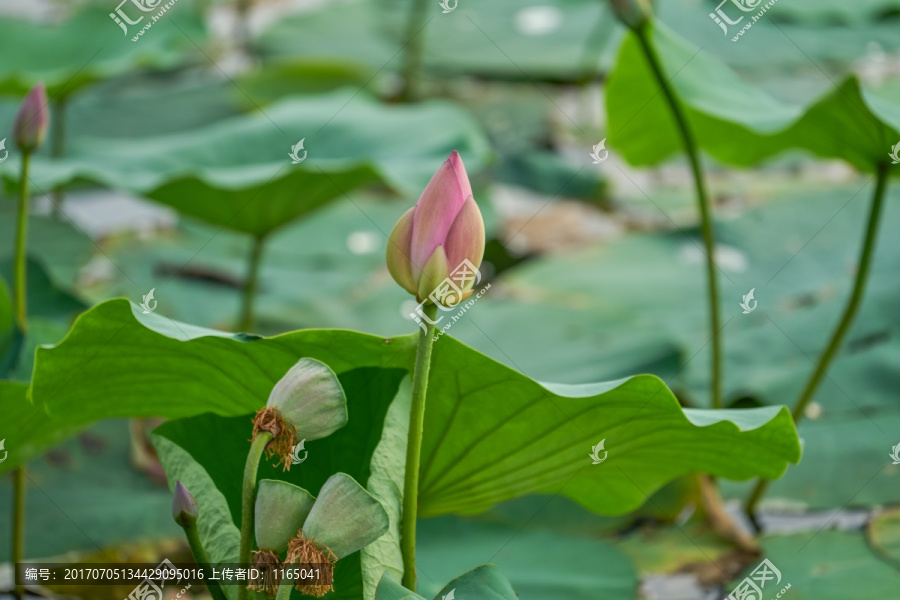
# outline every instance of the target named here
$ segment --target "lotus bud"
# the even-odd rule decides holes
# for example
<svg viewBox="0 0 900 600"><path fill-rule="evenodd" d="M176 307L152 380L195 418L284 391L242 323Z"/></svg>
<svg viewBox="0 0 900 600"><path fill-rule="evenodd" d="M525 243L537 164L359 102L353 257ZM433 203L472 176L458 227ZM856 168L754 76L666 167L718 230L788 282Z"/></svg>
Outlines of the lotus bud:
<svg viewBox="0 0 900 600"><path fill-rule="evenodd" d="M254 419L254 440L261 431L269 431L274 438L266 447L267 455L280 457L284 470L289 470L292 461L291 452L297 440L313 440L326 437L347 423L347 412L345 395L336 375L327 365L316 360L305 358L296 363L276 384L270 394L266 407L258 412Z"/></svg>
<svg viewBox="0 0 900 600"><path fill-rule="evenodd" d="M633 29L640 27L649 19L652 13L650 0L610 0L614 14L626 26Z"/></svg>
<svg viewBox="0 0 900 600"><path fill-rule="evenodd" d="M323 581L332 581L333 566L338 560L355 552L375 541L387 531L389 525L388 516L381 504L364 488L347 474L337 473L329 478L323 486L302 527L288 545L287 563L306 565L316 565L325 576L317 583L298 583L295 588L305 594L320 598L334 588Z"/></svg>
<svg viewBox="0 0 900 600"><path fill-rule="evenodd" d="M39 83L30 90L23 101L15 118L13 128L14 138L18 147L24 152L31 152L41 145L46 135L49 123L49 114L48 101L43 83Z"/></svg>
<svg viewBox="0 0 900 600"><path fill-rule="evenodd" d="M433 176L416 204L401 217L390 234L386 257L388 269L396 282L420 301L426 301L436 288L467 260L476 270L480 265L484 254L485 234L482 215L473 197L469 180L458 152L454 151ZM454 305L469 296L476 281L472 278L460 286L464 295L459 297L454 296Z"/></svg>
<svg viewBox="0 0 900 600"><path fill-rule="evenodd" d="M193 526L195 523L199 512L197 503L194 497L180 481L177 481L174 491L172 509L173 518L181 527L186 528Z"/></svg>

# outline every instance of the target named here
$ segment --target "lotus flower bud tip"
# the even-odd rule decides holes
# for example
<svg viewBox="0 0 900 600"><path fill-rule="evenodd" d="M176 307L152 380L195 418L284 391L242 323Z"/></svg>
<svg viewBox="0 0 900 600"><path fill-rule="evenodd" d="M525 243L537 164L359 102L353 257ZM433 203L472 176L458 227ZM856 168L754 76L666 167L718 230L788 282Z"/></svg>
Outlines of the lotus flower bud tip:
<svg viewBox="0 0 900 600"><path fill-rule="evenodd" d="M175 521L181 526L186 528L194 524L197 518L199 512L197 503L194 497L180 481L177 480L173 497L172 513Z"/></svg>
<svg viewBox="0 0 900 600"><path fill-rule="evenodd" d="M467 260L476 270L480 265L484 255L485 235L483 218L472 194L472 189L460 155L455 150L438 170L427 185L415 206L401 216L390 235L386 257L388 269L396 282L420 301L426 301L436 288ZM471 279L461 287L463 292L470 291L475 281Z"/></svg>
<svg viewBox="0 0 900 600"><path fill-rule="evenodd" d="M610 0L614 14L626 26L633 29L637 28L644 24L649 18L652 12L651 7L651 0Z"/></svg>
<svg viewBox="0 0 900 600"><path fill-rule="evenodd" d="M14 138L18 147L24 152L31 152L41 145L45 137L49 123L49 112L47 95L43 84L39 83L30 90L23 101L15 118L13 128Z"/></svg>

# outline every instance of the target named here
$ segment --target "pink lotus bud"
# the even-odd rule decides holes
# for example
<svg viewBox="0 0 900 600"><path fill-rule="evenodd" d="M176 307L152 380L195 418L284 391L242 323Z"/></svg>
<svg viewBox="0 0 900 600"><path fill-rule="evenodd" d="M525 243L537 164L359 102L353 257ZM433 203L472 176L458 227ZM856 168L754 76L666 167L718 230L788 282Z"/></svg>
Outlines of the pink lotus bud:
<svg viewBox="0 0 900 600"><path fill-rule="evenodd" d="M626 26L633 29L639 27L645 23L652 13L650 0L610 0L613 11L617 18Z"/></svg>
<svg viewBox="0 0 900 600"><path fill-rule="evenodd" d="M25 152L31 152L41 145L45 137L49 123L49 114L48 101L43 83L39 83L29 91L22 103L15 118L13 128L14 138L18 147Z"/></svg>
<svg viewBox="0 0 900 600"><path fill-rule="evenodd" d="M387 265L392 276L397 283L422 302L467 259L476 270L481 265L485 243L484 223L479 209L473 198L471 187L463 164L458 152L454 151L433 176L415 206L404 213L391 232L387 250ZM475 280L469 280L461 290L470 293Z"/></svg>
<svg viewBox="0 0 900 600"><path fill-rule="evenodd" d="M197 503L194 497L180 481L177 480L173 497L172 513L175 521L180 525L185 528L193 525L196 521L199 512Z"/></svg>

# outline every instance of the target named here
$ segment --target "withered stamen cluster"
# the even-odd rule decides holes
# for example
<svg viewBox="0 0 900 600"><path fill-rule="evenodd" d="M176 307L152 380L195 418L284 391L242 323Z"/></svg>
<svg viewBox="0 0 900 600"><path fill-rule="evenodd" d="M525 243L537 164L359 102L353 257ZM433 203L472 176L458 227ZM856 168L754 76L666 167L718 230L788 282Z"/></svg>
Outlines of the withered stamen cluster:
<svg viewBox="0 0 900 600"><path fill-rule="evenodd" d="M315 566L320 572L320 580L333 582L333 567L337 559L332 550L323 544L318 544L311 540L305 538L301 530L289 543L286 563ZM294 588L301 592L318 598L333 590L333 584L304 584L298 583Z"/></svg>
<svg viewBox="0 0 900 600"><path fill-rule="evenodd" d="M260 550L254 551L253 556L252 566L261 572L261 579L252 582L247 586L250 591L264 592L268 598L275 598L280 582L276 575L276 571L283 569L283 564L279 556L274 552L270 550Z"/></svg>
<svg viewBox="0 0 900 600"><path fill-rule="evenodd" d="M266 454L268 458L278 457L285 471L289 470L292 463L292 455L293 448L296 443L296 426L287 422L276 407L267 407L258 411L254 419L253 437L254 441L258 435L264 431L271 433L273 438L266 446Z"/></svg>

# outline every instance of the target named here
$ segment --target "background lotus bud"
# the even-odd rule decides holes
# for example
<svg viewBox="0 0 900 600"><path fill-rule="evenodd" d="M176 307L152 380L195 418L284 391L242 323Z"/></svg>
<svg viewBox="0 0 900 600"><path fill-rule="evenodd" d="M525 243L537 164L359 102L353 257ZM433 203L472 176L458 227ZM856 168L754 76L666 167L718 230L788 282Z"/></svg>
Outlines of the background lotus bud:
<svg viewBox="0 0 900 600"><path fill-rule="evenodd" d="M390 235L387 252L387 266L394 280L402 287L422 301L466 259L476 268L480 266L483 257L485 241L484 223L479 209L472 195L472 190L463 164L458 152L454 151L433 176L415 206L406 212L398 221ZM469 291L475 280L468 282L462 291Z"/></svg>
<svg viewBox="0 0 900 600"><path fill-rule="evenodd" d="M194 497L180 481L177 480L174 492L173 499L172 512L174 520L181 526L185 528L192 526L196 521L199 512L197 503Z"/></svg>
<svg viewBox="0 0 900 600"><path fill-rule="evenodd" d="M617 18L625 25L630 28L637 28L647 21L652 13L650 0L610 0L613 11Z"/></svg>
<svg viewBox="0 0 900 600"><path fill-rule="evenodd" d="M39 83L29 91L22 103L15 118L13 128L14 138L18 147L24 152L31 152L41 145L46 135L49 123L49 107L44 85Z"/></svg>

